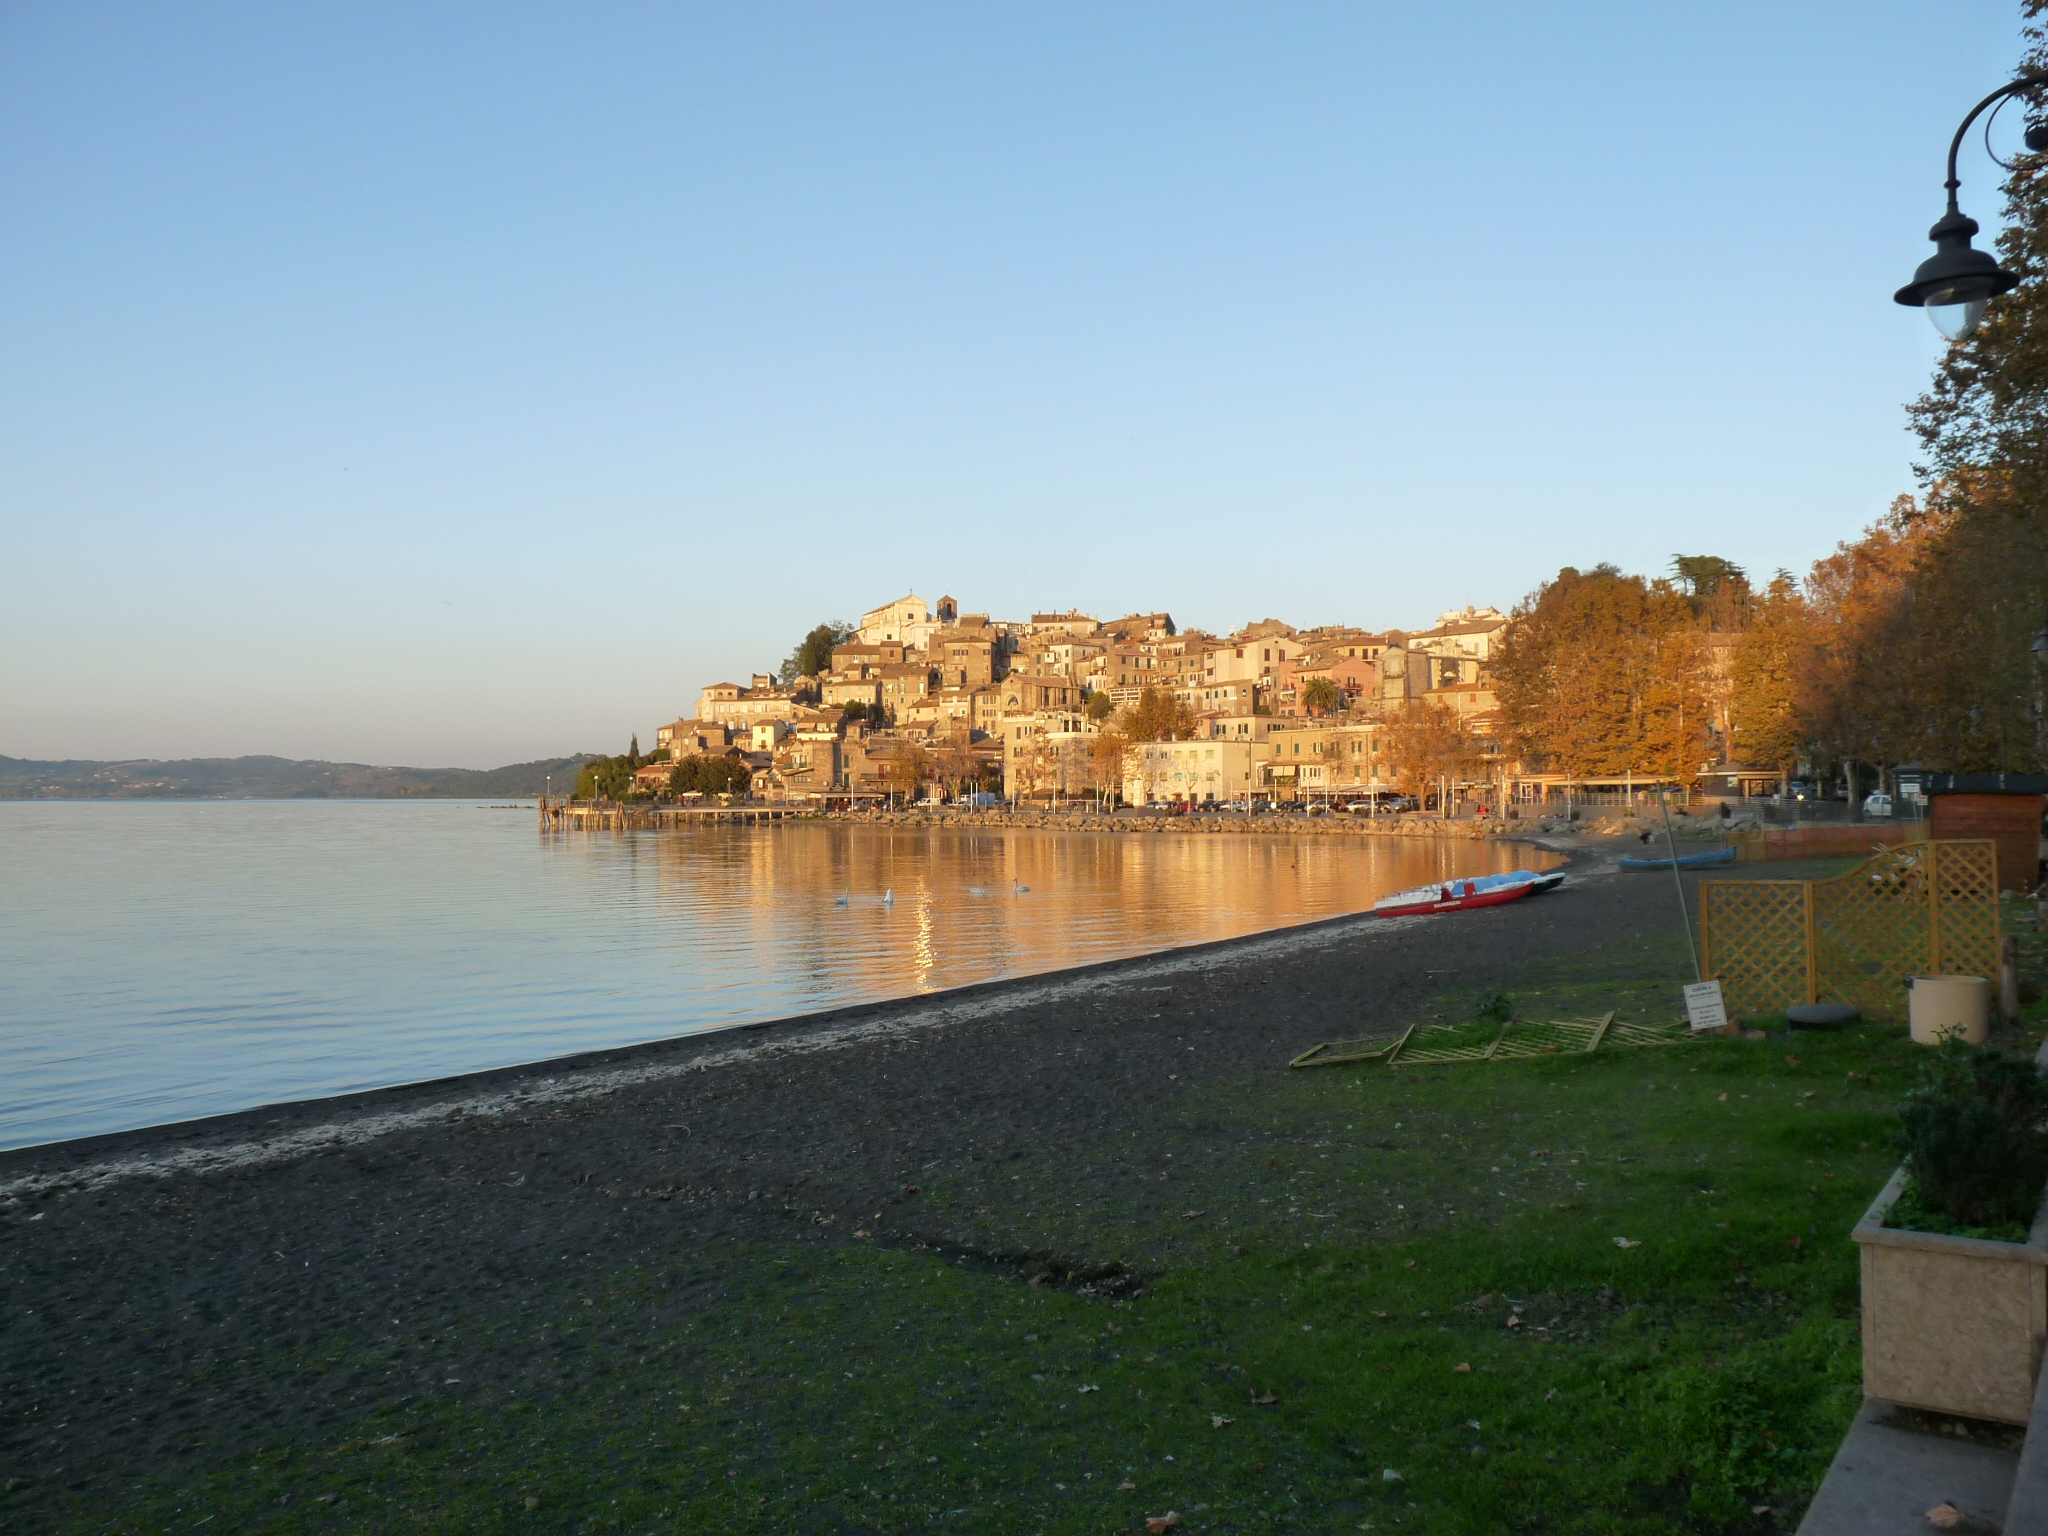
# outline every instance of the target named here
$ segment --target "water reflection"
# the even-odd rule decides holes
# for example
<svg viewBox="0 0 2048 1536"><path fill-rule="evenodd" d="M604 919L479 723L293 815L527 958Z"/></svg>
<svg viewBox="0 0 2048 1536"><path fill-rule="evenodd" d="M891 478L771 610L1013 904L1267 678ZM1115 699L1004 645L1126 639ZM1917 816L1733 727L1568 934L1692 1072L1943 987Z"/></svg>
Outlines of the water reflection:
<svg viewBox="0 0 2048 1536"><path fill-rule="evenodd" d="M1380 894L1433 879L1507 869L1536 851L1418 839L908 830L810 823L631 834L536 834L530 814L448 802L0 803L0 1148L464 1072L1142 953L1365 908Z"/></svg>
<svg viewBox="0 0 2048 1536"><path fill-rule="evenodd" d="M721 826L636 836L655 860L664 921L684 925L736 961L751 951L817 992L872 997L915 993L1209 941L1368 908L1380 895L1433 880L1504 871L1545 857L1527 847L1425 839L1176 834L1071 834L1022 830L990 832L804 824L778 827ZM562 857L588 856L569 839Z"/></svg>

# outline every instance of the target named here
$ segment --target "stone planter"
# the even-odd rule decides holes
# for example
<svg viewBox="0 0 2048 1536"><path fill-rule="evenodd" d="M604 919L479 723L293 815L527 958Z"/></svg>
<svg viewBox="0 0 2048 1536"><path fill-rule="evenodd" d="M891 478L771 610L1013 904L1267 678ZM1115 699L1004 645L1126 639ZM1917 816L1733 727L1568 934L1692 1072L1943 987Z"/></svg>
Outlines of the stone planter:
<svg viewBox="0 0 2048 1536"><path fill-rule="evenodd" d="M1883 1218L1904 1188L1907 1173L1901 1167L1851 1234L1860 1247L1864 1389L1867 1397L1899 1405L2019 1425L2029 1424L2048 1325L2048 1202L2044 1202L2025 1243L2001 1242L1885 1228Z"/></svg>

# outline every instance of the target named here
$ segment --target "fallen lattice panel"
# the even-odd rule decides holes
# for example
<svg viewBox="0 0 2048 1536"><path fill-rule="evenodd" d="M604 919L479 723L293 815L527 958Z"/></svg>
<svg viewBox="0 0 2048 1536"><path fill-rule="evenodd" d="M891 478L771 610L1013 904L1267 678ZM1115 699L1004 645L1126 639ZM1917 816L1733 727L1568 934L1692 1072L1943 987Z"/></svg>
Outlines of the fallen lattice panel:
<svg viewBox="0 0 2048 1536"><path fill-rule="evenodd" d="M1290 1067L1307 1067L1381 1060L1393 1067L1525 1059L1549 1054L1588 1054L1596 1051L1679 1044L1693 1037L1685 1023L1641 1024L1617 1022L1613 1011L1594 1018L1557 1021L1512 1020L1505 1024L1416 1025L1403 1032L1320 1044L1291 1060Z"/></svg>

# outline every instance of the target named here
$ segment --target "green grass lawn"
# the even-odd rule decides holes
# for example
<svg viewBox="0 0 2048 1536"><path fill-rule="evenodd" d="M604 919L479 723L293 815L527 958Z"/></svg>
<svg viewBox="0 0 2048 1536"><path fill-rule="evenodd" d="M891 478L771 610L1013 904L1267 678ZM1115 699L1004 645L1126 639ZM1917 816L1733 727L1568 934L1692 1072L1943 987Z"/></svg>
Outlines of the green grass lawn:
<svg viewBox="0 0 2048 1536"><path fill-rule="evenodd" d="M513 1316L478 1309L467 1334L414 1343L455 1359L568 1336L583 1346L575 1377L516 1397L414 1401L332 1440L242 1452L191 1487L137 1489L132 1509L77 1508L75 1530L619 1531L1131 1531L1172 1509L1190 1531L1621 1532L1790 1530L1860 1401L1853 1225L1891 1170L1893 1112L1919 1056L1898 1027L1772 1041L1727 1040L1495 1065L1283 1071L1192 1089L1157 1123L1004 1163L937 1168L871 1227L883 1234L909 1214L962 1243L936 1251L810 1238L697 1250ZM1524 1015L1674 1018L1684 950L1674 928L1667 945L1603 959L1604 978L1561 962L1514 994ZM728 1289L690 1324L653 1324L656 1297L709 1273ZM342 1336L312 1354L239 1367L286 1374L378 1352ZM1040 1288L980 1254L1042 1254L1056 1284ZM1130 1275L1121 1300L1065 1287L1067 1270ZM1447 989L1424 1012L1462 1021L1479 999Z"/></svg>

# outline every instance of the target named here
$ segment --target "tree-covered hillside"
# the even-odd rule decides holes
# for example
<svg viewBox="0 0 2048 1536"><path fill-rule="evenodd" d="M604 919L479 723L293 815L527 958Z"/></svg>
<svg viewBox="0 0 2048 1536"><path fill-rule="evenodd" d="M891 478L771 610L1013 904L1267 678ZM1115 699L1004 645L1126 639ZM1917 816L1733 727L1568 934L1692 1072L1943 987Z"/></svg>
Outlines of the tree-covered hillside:
<svg viewBox="0 0 2048 1536"><path fill-rule="evenodd" d="M551 774L558 793L568 790L589 754L581 754L484 770L393 767L260 757L102 762L85 760L37 761L0 756L0 799L287 798L488 798L533 796L542 792Z"/></svg>

